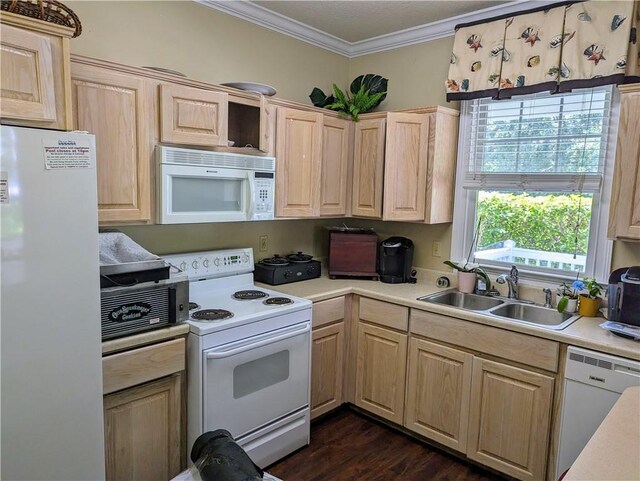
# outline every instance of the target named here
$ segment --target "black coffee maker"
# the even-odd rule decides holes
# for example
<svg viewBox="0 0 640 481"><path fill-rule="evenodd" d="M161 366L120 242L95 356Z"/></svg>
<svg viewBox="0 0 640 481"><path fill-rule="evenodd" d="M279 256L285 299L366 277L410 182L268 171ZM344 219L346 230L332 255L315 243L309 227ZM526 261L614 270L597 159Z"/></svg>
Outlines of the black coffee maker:
<svg viewBox="0 0 640 481"><path fill-rule="evenodd" d="M640 266L635 266L618 269L612 272L609 278L608 297L609 297L608 320L620 322L626 324L640 326Z"/></svg>
<svg viewBox="0 0 640 481"><path fill-rule="evenodd" d="M403 237L391 237L381 242L379 249L379 267L378 272L380 276L380 281L386 283L405 283L410 281L411 275L414 246L410 239Z"/></svg>

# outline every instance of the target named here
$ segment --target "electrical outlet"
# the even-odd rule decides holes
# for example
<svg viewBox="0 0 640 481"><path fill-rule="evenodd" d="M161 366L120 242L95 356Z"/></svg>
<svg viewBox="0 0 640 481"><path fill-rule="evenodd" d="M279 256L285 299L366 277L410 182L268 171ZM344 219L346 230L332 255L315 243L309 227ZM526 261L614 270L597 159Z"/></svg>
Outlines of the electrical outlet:
<svg viewBox="0 0 640 481"><path fill-rule="evenodd" d="M432 246L432 256L435 257L441 257L441 242L437 241L433 241Z"/></svg>
<svg viewBox="0 0 640 481"><path fill-rule="evenodd" d="M268 250L268 236L266 235L263 235L259 236L259 251L262 252L267 252Z"/></svg>

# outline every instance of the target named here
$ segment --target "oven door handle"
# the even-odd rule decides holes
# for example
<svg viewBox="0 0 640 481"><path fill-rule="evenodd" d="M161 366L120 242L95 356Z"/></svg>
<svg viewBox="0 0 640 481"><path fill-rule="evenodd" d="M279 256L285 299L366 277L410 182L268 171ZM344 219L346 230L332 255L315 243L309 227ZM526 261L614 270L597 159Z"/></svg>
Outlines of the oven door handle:
<svg viewBox="0 0 640 481"><path fill-rule="evenodd" d="M235 355L261 347L297 336L311 331L311 322L306 322L303 327L278 335L238 347L233 349L207 352L206 357L208 359L218 359L230 357Z"/></svg>

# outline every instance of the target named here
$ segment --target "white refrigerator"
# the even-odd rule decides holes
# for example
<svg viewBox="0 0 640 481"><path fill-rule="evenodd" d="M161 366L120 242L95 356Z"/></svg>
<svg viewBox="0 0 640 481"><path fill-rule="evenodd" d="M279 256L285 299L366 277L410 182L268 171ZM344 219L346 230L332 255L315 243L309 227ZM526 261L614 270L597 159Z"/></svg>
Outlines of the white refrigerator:
<svg viewBox="0 0 640 481"><path fill-rule="evenodd" d="M91 481L105 479L102 386L95 140L94 135L2 126L0 158L1 277L0 292L1 457L0 476L3 480Z"/></svg>

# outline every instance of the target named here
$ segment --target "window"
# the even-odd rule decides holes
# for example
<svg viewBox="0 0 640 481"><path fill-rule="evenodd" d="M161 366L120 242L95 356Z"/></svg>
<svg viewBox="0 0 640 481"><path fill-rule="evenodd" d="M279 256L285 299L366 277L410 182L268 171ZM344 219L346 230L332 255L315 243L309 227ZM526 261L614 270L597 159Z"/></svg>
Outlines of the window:
<svg viewBox="0 0 640 481"><path fill-rule="evenodd" d="M523 272L534 278L555 277L575 277L576 271L605 281L610 267L611 242L606 240L606 225L614 140L610 119L618 117L612 114L613 89L609 86L553 95L542 93L505 100L480 99L463 102L453 237L453 261L466 258L470 251L474 261L489 269L499 269L515 264ZM479 231L476 242L472 247L475 231Z"/></svg>

